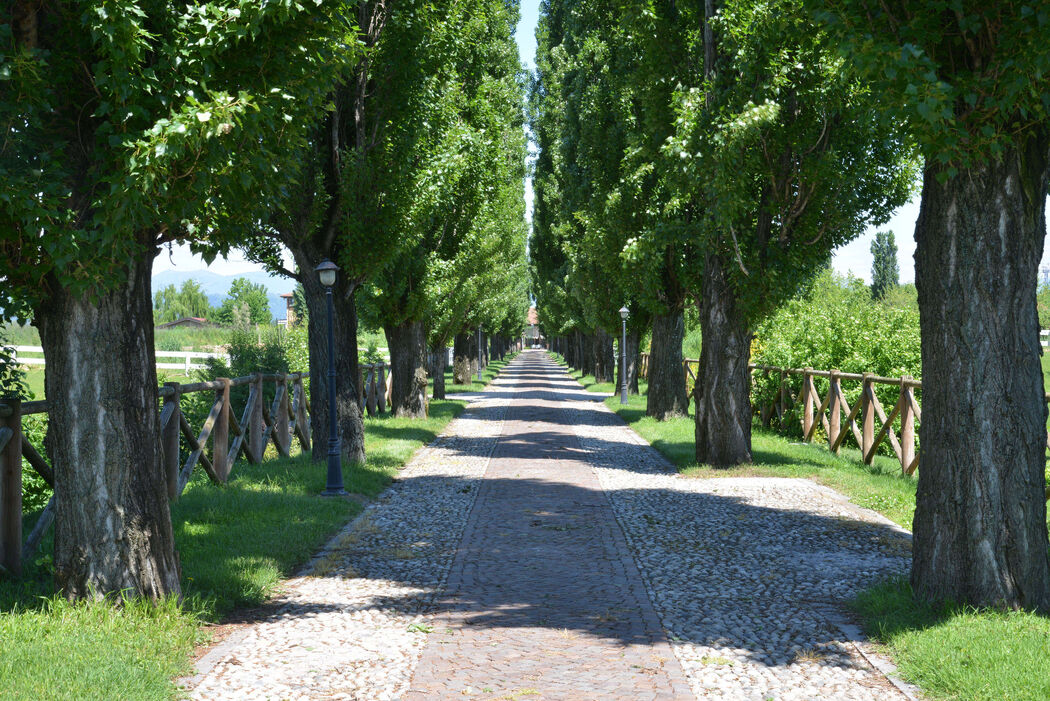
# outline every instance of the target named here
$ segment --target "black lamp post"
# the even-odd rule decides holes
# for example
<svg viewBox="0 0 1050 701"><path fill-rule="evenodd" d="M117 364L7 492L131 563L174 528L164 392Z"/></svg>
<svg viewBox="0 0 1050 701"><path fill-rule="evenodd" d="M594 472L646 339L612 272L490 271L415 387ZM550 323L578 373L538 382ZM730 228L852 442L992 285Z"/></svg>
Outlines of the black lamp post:
<svg viewBox="0 0 1050 701"><path fill-rule="evenodd" d="M334 351L334 321L332 288L336 280L338 266L326 258L315 268L321 284L325 287L327 304L328 350L328 401L329 431L327 461L327 481L322 496L341 496L346 494L343 486L340 441L338 434L336 400L336 377Z"/></svg>
<svg viewBox="0 0 1050 701"><path fill-rule="evenodd" d="M480 324L477 329L477 348L478 366L477 379L479 383L483 382L482 369L482 360L483 356L482 351L482 330Z"/></svg>
<svg viewBox="0 0 1050 701"><path fill-rule="evenodd" d="M626 360L626 321L629 315L629 310L625 305L619 311L622 321L621 358L621 404L628 404L627 393Z"/></svg>

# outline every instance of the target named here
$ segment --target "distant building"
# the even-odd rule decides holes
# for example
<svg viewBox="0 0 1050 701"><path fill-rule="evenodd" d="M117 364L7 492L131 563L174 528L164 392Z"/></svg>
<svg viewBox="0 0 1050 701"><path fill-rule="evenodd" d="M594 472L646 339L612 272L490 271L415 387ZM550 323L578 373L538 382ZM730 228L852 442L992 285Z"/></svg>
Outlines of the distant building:
<svg viewBox="0 0 1050 701"><path fill-rule="evenodd" d="M183 317L183 318L155 326L156 329L160 329L180 327L198 328L212 326L206 319L197 317Z"/></svg>
<svg viewBox="0 0 1050 701"><path fill-rule="evenodd" d="M285 325L289 327L295 326L297 322L297 318L294 309L294 293L285 293L280 295L281 298L285 299L286 305L286 312Z"/></svg>
<svg viewBox="0 0 1050 701"><path fill-rule="evenodd" d="M525 331L525 338L533 343L537 343L543 340L539 328L539 320L538 313L535 307L530 307L527 313L527 321L528 325Z"/></svg>

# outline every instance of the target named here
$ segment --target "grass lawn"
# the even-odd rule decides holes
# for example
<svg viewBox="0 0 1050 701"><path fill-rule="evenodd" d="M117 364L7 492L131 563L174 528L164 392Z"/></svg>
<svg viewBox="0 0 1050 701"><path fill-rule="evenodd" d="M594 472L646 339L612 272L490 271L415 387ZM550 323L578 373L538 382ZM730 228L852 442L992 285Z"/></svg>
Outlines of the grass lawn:
<svg viewBox="0 0 1050 701"><path fill-rule="evenodd" d="M21 581L0 580L0 698L65 699L162 699L178 695L171 679L190 671L190 652L206 636L206 623L220 620L233 609L259 605L336 531L364 507L354 500L320 498L325 481L325 467L303 457L265 462L259 466L238 462L228 484L222 487L213 485L200 470L172 509L176 543L182 563L185 600L180 606L171 601L156 607L133 602L122 607L96 604L71 605L54 595L50 582L51 544L47 541ZM427 420L394 419L389 416L365 418L367 463L362 466L343 466L347 491L371 497L378 494L416 450L431 441L466 405L461 401L431 401Z"/></svg>
<svg viewBox="0 0 1050 701"><path fill-rule="evenodd" d="M853 604L867 631L898 664L900 677L919 686L930 698L957 699L1050 699L1050 618L1023 612L980 611L953 605L933 606L915 600L906 581L892 580L867 590ZM877 456L872 466L863 465L859 450L843 448L839 457L832 454L824 446L799 443L757 427L752 431L754 465L728 470L718 470L697 464L694 452L694 425L692 417L660 422L645 416L645 396L630 396L628 405L622 405L611 383L596 384L593 377L569 371L588 390L612 395L604 402L689 477L759 476L802 477L824 484L846 494L855 504L875 510L900 525L910 529L915 503L916 478L903 477L896 459Z"/></svg>

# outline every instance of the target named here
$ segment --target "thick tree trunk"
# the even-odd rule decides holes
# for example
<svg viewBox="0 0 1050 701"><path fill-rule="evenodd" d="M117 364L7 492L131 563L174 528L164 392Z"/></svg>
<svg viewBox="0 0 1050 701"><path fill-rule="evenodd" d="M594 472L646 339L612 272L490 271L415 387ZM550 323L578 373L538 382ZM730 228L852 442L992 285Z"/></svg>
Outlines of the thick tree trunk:
<svg viewBox="0 0 1050 701"><path fill-rule="evenodd" d="M682 345L684 334L684 317L680 308L665 315L654 315L648 375L647 415L662 421L674 417L688 415L688 399L683 368Z"/></svg>
<svg viewBox="0 0 1050 701"><path fill-rule="evenodd" d="M46 445L54 472L56 509L54 567L56 585L69 598L97 598L124 590L152 599L180 594L179 574L159 443L157 375L155 365L151 286L152 251L129 261L124 269L114 271L114 287L90 300L72 295L56 287L50 291L47 305L35 311L46 359L45 388L49 409Z"/></svg>
<svg viewBox="0 0 1050 701"><path fill-rule="evenodd" d="M628 394L635 395L639 394L638 377L639 335L637 330L628 329L626 343L626 361ZM616 367L615 380L617 392L622 385L622 378L623 360L620 355L620 345L622 341L622 335L617 340L617 350L615 358Z"/></svg>
<svg viewBox="0 0 1050 701"><path fill-rule="evenodd" d="M477 372L477 347L476 332L470 333L456 334L454 341L453 383L459 385L470 385Z"/></svg>
<svg viewBox="0 0 1050 701"><path fill-rule="evenodd" d="M432 369L433 387L433 399L445 399L446 392L445 388L446 348L443 343L432 348L431 351L434 361Z"/></svg>
<svg viewBox="0 0 1050 701"><path fill-rule="evenodd" d="M339 431L341 452L344 460L361 463L365 460L363 418L358 399L358 370L357 317L355 293L349 289L347 282L340 277L333 288L337 426ZM328 354L327 303L325 290L314 275L303 275L302 280L308 311L308 337L310 361L311 430L313 438L312 458L315 462L327 459L329 427L328 400ZM300 269L311 270L316 263L300 262Z"/></svg>
<svg viewBox="0 0 1050 701"><path fill-rule="evenodd" d="M595 334L592 350L595 380L602 383L613 381L615 373L615 356L612 337L602 329L598 328Z"/></svg>
<svg viewBox="0 0 1050 701"><path fill-rule="evenodd" d="M422 320L395 326L384 326L391 359L391 411L396 417L419 418L426 418L426 395L427 387L426 364L426 337Z"/></svg>
<svg viewBox="0 0 1050 701"><path fill-rule="evenodd" d="M722 467L752 462L751 443L752 414L750 400L751 375L748 368L752 335L745 315L736 303L735 296L724 274L724 262L720 257L709 255L705 261L701 313L702 335L700 365L695 390L697 401L695 421L695 442L696 456L699 463Z"/></svg>
<svg viewBox="0 0 1050 701"><path fill-rule="evenodd" d="M926 168L919 218L916 227L916 280L919 296L923 382L920 465L914 526L912 584L917 596L935 600L949 599L981 606L1050 610L1050 574L1045 499L1046 408L1040 360L1039 330L1035 293L1045 233L1048 138L1031 138L1022 150L1007 149L1001 160L965 170L942 184L937 181L939 166Z"/></svg>

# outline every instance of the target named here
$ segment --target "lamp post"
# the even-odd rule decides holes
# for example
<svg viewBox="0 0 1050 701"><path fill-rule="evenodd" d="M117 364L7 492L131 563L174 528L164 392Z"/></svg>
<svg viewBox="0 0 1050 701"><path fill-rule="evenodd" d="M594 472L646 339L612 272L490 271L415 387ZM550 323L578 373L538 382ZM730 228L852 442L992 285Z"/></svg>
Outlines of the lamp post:
<svg viewBox="0 0 1050 701"><path fill-rule="evenodd" d="M626 321L629 315L629 310L625 304L619 311L622 321L621 358L621 404L628 404L627 393L626 360Z"/></svg>
<svg viewBox="0 0 1050 701"><path fill-rule="evenodd" d="M482 349L482 330L480 324L477 329L477 354L478 362L477 366L478 368L477 377L478 383L483 382L482 369L482 360L483 356Z"/></svg>
<svg viewBox="0 0 1050 701"><path fill-rule="evenodd" d="M340 443L337 425L336 394L336 377L334 351L334 330L333 295L332 288L336 280L338 266L326 258L315 269L320 282L326 291L328 339L328 403L329 427L326 486L321 495L326 496L341 496L346 494L343 486Z"/></svg>

